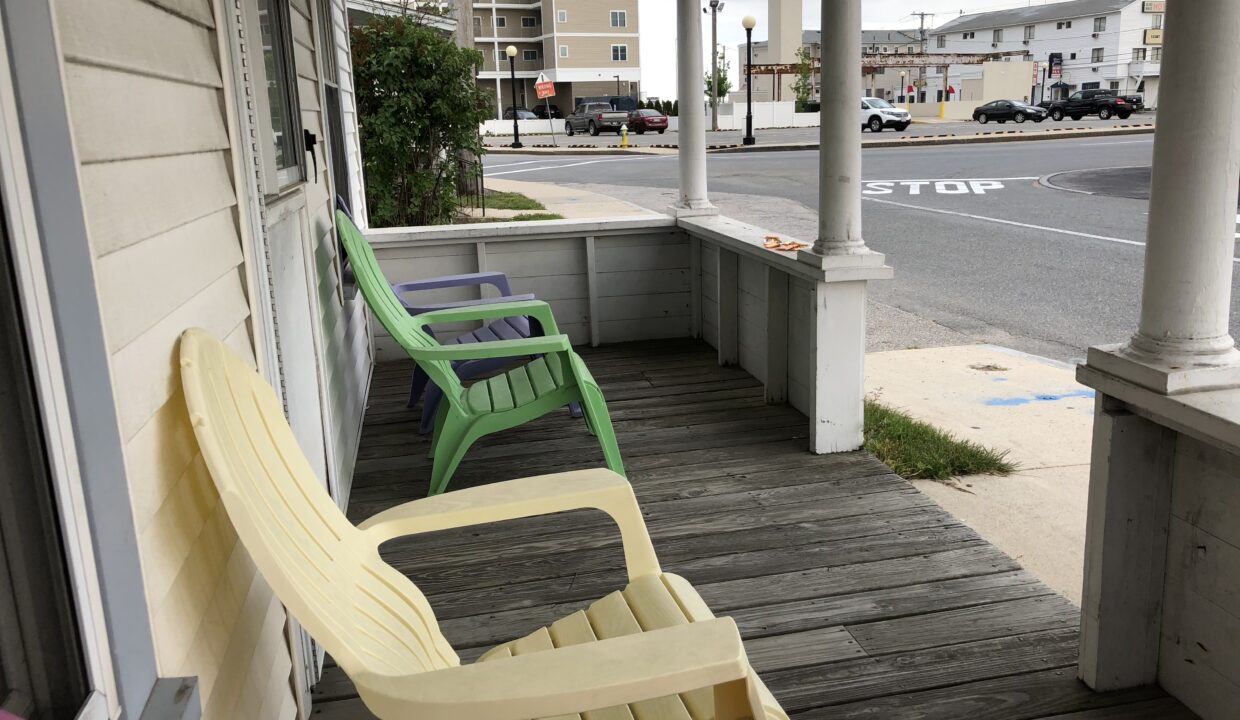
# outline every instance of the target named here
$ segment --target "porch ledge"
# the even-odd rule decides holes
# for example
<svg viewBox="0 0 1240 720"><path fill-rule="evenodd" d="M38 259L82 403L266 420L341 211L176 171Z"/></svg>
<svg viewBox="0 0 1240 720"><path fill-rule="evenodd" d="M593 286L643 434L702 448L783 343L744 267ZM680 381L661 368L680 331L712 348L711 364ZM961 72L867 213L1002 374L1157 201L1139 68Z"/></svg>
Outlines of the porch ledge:
<svg viewBox="0 0 1240 720"><path fill-rule="evenodd" d="M795 253L778 252L765 248L763 244L770 231L724 216L682 218L678 220L679 226L690 234L706 239L738 254L753 259L791 275L819 282L842 282L892 279L894 272L893 268L883 263L881 254L875 253L864 263L856 262L855 258L841 258L842 262L837 263L827 260L821 267L800 261ZM797 239L780 234L781 241L792 241Z"/></svg>
<svg viewBox="0 0 1240 720"><path fill-rule="evenodd" d="M180 677L176 678L158 678L153 688L138 720L200 720L202 713L197 677Z"/></svg>
<svg viewBox="0 0 1240 720"><path fill-rule="evenodd" d="M471 244L479 242L505 242L551 238L578 238L595 235L611 235L660 229L675 230L678 222L670 216L652 213L648 216L635 216L611 218L504 222L372 229L364 231L367 238L375 248L391 248L426 243L441 244Z"/></svg>
<svg viewBox="0 0 1240 720"><path fill-rule="evenodd" d="M1090 365L1084 364L1077 367L1077 380L1084 385L1123 402L1136 414L1230 452L1240 454L1240 388L1199 391L1169 396L1141 386Z"/></svg>

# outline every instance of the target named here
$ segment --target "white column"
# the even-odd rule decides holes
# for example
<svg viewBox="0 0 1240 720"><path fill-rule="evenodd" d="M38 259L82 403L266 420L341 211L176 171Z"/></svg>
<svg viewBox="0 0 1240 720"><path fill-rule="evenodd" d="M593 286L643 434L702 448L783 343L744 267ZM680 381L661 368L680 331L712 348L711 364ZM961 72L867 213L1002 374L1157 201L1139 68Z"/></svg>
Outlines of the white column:
<svg viewBox="0 0 1240 720"><path fill-rule="evenodd" d="M698 211L714 212L707 196L706 144L706 119L704 109L705 86L702 53L701 5L698 0L678 0L678 78L679 128L678 132L679 154L679 200L673 208L679 216Z"/></svg>
<svg viewBox="0 0 1240 720"><path fill-rule="evenodd" d="M861 231L861 145L859 115L859 104L864 93L861 72L861 0L822 0L822 64L823 70L820 139L819 235L813 252L820 255L854 254L867 252Z"/></svg>
<svg viewBox="0 0 1240 720"><path fill-rule="evenodd" d="M1168 107L1181 107L1199 97L1202 88L1210 88L1212 117L1207 123L1189 113L1165 113L1160 117L1156 133L1140 329L1120 354L1164 370L1199 369L1202 380L1183 379L1156 389L1173 392L1240 382L1240 374L1227 368L1240 368L1240 355L1229 332L1230 307L1240 163L1240 46L1240 4L1232 0L1198 0L1169 4L1166 16L1167 39L1162 66Z"/></svg>

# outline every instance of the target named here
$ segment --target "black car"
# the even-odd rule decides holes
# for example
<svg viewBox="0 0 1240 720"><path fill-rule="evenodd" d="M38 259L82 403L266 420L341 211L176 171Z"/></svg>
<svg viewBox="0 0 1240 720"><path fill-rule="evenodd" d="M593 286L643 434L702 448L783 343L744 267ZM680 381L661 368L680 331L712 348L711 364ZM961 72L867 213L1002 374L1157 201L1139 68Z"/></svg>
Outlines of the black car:
<svg viewBox="0 0 1240 720"><path fill-rule="evenodd" d="M1096 115L1102 120L1108 120L1113 117L1118 117L1123 121L1142 108L1141 96L1119 96L1112 90L1090 89L1078 91L1063 100L1046 101L1039 104L1046 109L1053 120L1060 121L1066 116L1076 121L1087 115Z"/></svg>
<svg viewBox="0 0 1240 720"><path fill-rule="evenodd" d="M514 119L514 113L517 120L526 120L537 119L537 116L524 107L509 107L504 111L503 119L508 120Z"/></svg>
<svg viewBox="0 0 1240 720"><path fill-rule="evenodd" d="M548 116L548 109L546 104L535 105L532 111L535 116L540 119L563 119L564 115L556 105L550 105L550 116Z"/></svg>
<svg viewBox="0 0 1240 720"><path fill-rule="evenodd" d="M972 119L984 125L992 120L1002 123L1012 120L1017 123L1024 123L1027 119L1038 123L1042 122L1048 118L1048 110L1021 101L1009 100L997 100L975 108Z"/></svg>

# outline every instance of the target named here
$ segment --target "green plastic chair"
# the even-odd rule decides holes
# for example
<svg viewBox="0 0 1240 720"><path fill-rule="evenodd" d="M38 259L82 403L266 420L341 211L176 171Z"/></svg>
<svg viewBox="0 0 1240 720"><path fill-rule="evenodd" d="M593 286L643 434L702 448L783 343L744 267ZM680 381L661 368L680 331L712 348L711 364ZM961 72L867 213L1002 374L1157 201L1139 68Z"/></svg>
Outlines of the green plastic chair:
<svg viewBox="0 0 1240 720"><path fill-rule="evenodd" d="M535 300L439 310L411 316L387 282L367 240L344 213L336 211L337 226L361 291L372 311L393 338L444 392L445 401L438 406L431 452L434 461L429 495L442 494L467 450L483 436L516 427L578 401L582 405L588 430L598 438L609 469L624 476L623 464L602 392L582 359L572 349L568 337L560 334L549 305ZM489 320L526 315L540 322L546 336L443 346L423 327L439 324ZM451 365L454 361L499 358L526 359L535 358L501 374L465 387Z"/></svg>

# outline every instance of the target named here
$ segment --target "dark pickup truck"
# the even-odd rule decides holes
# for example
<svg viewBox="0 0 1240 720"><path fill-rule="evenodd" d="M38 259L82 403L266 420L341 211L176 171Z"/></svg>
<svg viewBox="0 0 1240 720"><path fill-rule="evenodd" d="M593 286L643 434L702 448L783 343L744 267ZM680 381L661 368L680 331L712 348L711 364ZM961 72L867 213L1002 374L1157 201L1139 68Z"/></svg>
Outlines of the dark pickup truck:
<svg viewBox="0 0 1240 720"><path fill-rule="evenodd" d="M1065 116L1077 121L1087 115L1096 115L1104 121L1114 116L1125 119L1142 108L1142 98L1138 96L1119 96L1112 90L1082 90L1074 93L1066 99L1040 102L1038 106L1047 109L1051 118L1056 121L1062 121Z"/></svg>

